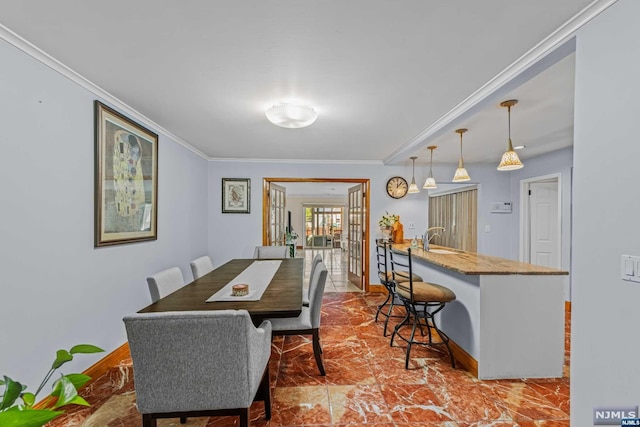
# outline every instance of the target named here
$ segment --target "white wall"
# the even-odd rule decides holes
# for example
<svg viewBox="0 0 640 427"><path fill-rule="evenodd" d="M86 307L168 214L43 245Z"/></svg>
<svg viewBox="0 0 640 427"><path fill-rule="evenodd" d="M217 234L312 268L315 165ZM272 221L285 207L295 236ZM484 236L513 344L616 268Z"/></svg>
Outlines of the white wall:
<svg viewBox="0 0 640 427"><path fill-rule="evenodd" d="M7 375L32 387L37 387L54 359L56 350L82 343L91 343L110 351L127 341L121 317L136 311L151 303L145 276L177 264L181 267L187 280L191 280L188 264L189 260L207 252L207 242L207 161L160 135L159 146L159 206L158 241L94 249L94 158L93 107L94 95L8 44L0 40L0 116L2 120L0 167L0 270L2 274L0 289L0 375ZM81 355L62 370L66 373L80 372L107 354Z"/></svg>
<svg viewBox="0 0 640 427"><path fill-rule="evenodd" d="M576 82L574 167L573 256L571 374L571 426L591 426L594 407L610 406L627 407L640 405L638 358L640 347L638 339L640 284L622 281L620 275L620 254L640 255L640 233L634 225L640 214L640 198L638 194L640 148L637 125L640 114L640 81L638 71L640 67L640 29L638 18L640 14L640 2L633 0L620 0L578 32L576 56Z"/></svg>

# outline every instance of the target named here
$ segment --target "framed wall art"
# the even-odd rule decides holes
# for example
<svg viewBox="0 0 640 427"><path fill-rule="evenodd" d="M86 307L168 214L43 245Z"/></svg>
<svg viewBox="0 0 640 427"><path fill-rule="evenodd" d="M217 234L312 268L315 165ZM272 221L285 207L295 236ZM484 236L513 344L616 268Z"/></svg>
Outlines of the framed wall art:
<svg viewBox="0 0 640 427"><path fill-rule="evenodd" d="M246 178L222 178L222 213L250 213L250 179Z"/></svg>
<svg viewBox="0 0 640 427"><path fill-rule="evenodd" d="M157 239L158 148L158 135L96 100L94 106L95 132L95 247L123 244Z"/></svg>

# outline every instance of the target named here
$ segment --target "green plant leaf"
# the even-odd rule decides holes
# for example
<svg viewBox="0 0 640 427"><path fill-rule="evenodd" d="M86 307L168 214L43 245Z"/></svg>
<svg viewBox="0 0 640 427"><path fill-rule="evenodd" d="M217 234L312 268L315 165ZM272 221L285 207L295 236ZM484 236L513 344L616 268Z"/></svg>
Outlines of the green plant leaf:
<svg viewBox="0 0 640 427"><path fill-rule="evenodd" d="M58 379L54 385L54 390L58 390L58 399L55 405L54 404L54 409L64 406L70 403L78 396L77 391L75 387L71 381L64 376Z"/></svg>
<svg viewBox="0 0 640 427"><path fill-rule="evenodd" d="M64 376L74 385L77 390L83 386L89 381L91 380L91 377L83 374L68 374ZM51 396L59 396L61 387L61 383L57 381L54 385L54 389L51 394Z"/></svg>
<svg viewBox="0 0 640 427"><path fill-rule="evenodd" d="M94 353L103 352L104 350L96 346L88 344L82 344L74 346L73 346L70 351L71 354L75 354L80 353L87 354Z"/></svg>
<svg viewBox="0 0 640 427"><path fill-rule="evenodd" d="M85 384L91 379L89 376L82 374L69 374L60 377L64 377L71 382L76 390L81 387ZM58 380L53 384L53 390L50 395L54 397L59 397L64 383Z"/></svg>
<svg viewBox="0 0 640 427"><path fill-rule="evenodd" d="M36 410L32 409L25 409L21 410L16 407L0 412L0 426L7 427L40 427L63 413L63 411L56 411L45 409Z"/></svg>
<svg viewBox="0 0 640 427"><path fill-rule="evenodd" d="M73 360L73 356L66 350L58 350L56 354L56 358L54 362L53 361L52 369L57 369L65 363L70 361Z"/></svg>
<svg viewBox="0 0 640 427"><path fill-rule="evenodd" d="M91 406L84 398L78 395L72 400L67 404L72 404L84 406Z"/></svg>
<svg viewBox="0 0 640 427"><path fill-rule="evenodd" d="M5 387L1 402L0 403L0 411L8 408L12 406L23 390L23 386L18 382L13 381L10 377L4 376L4 380ZM0 423L0 425L5 425L3 424Z"/></svg>
<svg viewBox="0 0 640 427"><path fill-rule="evenodd" d="M28 392L22 394L21 397L26 406L30 408L31 407L32 407L35 402L35 395L32 393Z"/></svg>

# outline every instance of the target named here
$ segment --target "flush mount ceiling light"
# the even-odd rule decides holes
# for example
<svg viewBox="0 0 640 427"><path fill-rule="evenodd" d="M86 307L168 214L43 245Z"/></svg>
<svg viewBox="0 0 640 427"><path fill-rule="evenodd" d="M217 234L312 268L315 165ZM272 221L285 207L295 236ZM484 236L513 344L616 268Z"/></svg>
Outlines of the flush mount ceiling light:
<svg viewBox="0 0 640 427"><path fill-rule="evenodd" d="M467 129L462 128L454 131L460 135L460 151L461 153L458 165L458 167L452 180L454 182L463 182L468 181L471 179L466 169L465 170L462 154L462 143L463 133L467 132Z"/></svg>
<svg viewBox="0 0 640 427"><path fill-rule="evenodd" d="M513 147L510 135L510 108L519 102L516 100L508 100L501 103L500 106L508 108L508 134L509 138L507 151L503 155L501 161L497 169L499 171L508 171L520 169L523 165Z"/></svg>
<svg viewBox="0 0 640 427"><path fill-rule="evenodd" d="M437 187L435 179L433 177L432 169L433 155L433 151L438 147L436 146L428 146L427 149L430 150L430 167L428 177L425 182L423 186L424 189L436 189Z"/></svg>
<svg viewBox="0 0 640 427"><path fill-rule="evenodd" d="M310 106L292 104L288 103L274 105L266 110L265 114L268 120L275 125L286 128L301 128L311 125L317 119L318 115L316 111Z"/></svg>
<svg viewBox="0 0 640 427"><path fill-rule="evenodd" d="M420 191L415 181L415 159L417 159L416 155L409 158L411 159L413 163L413 167L412 180L408 190L408 193L419 193Z"/></svg>

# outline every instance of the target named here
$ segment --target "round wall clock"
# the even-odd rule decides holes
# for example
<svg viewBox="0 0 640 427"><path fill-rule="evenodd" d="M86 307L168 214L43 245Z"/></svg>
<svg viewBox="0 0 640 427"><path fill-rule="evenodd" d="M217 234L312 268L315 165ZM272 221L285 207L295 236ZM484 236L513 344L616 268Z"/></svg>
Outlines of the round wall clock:
<svg viewBox="0 0 640 427"><path fill-rule="evenodd" d="M408 191L408 184L406 180L401 177L397 176L389 179L386 186L386 190L389 196L396 199L400 199L406 195Z"/></svg>

